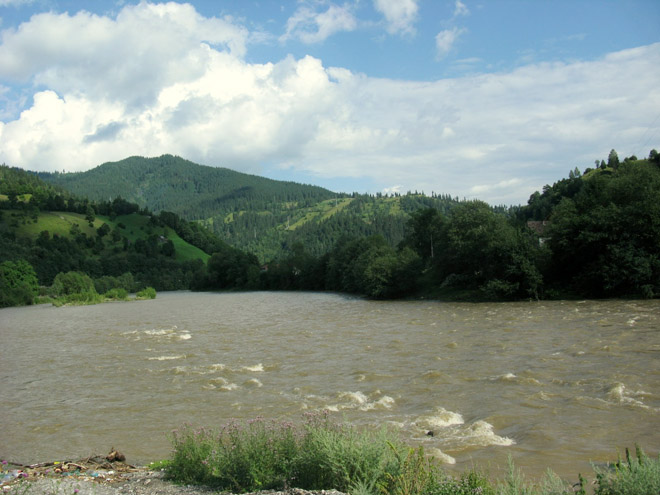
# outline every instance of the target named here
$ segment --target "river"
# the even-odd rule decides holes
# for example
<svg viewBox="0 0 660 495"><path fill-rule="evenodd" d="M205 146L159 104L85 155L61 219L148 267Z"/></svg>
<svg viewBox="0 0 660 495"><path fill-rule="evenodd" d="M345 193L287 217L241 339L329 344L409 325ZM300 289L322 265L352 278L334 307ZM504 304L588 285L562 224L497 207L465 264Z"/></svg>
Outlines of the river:
<svg viewBox="0 0 660 495"><path fill-rule="evenodd" d="M204 293L176 292L159 294L154 300L59 308L45 305L0 310L0 458L24 463L81 457L118 448L135 464L167 457L170 451L169 432L184 423L218 427L233 418L301 419L303 412L328 408L338 419L366 428L389 425L411 444L420 445L443 461L450 471L460 472L476 465L499 477L509 455L528 476L539 477L548 466L566 478L575 479L578 472L591 473L590 463L615 459L618 452L637 444L654 456L660 445L660 301L566 301L481 304L422 301L380 302L322 293Z"/></svg>

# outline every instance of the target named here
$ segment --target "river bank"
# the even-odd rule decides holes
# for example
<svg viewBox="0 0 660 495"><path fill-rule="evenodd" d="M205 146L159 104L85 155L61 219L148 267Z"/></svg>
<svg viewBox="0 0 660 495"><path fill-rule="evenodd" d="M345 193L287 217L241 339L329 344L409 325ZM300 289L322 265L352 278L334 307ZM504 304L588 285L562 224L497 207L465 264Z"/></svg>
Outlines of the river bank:
<svg viewBox="0 0 660 495"><path fill-rule="evenodd" d="M177 484L165 479L165 471L151 466L136 466L126 463L123 454L113 449L107 456L92 456L74 461L55 461L26 465L3 461L0 473L1 494L14 495L176 495L182 494L193 495L207 495L221 492L208 487ZM272 491L258 492L263 495L342 495L339 491L325 490L312 492L299 489L289 489L281 492Z"/></svg>
<svg viewBox="0 0 660 495"><path fill-rule="evenodd" d="M93 477L83 474L62 477L52 475L17 481L11 484L2 486L2 493L9 495L152 495L207 495L222 492L203 486L190 486L178 485L164 479L164 472L151 470L145 467L140 467L128 472L107 474L102 477ZM305 495L344 495L340 492L332 490L308 491L294 488L283 491L256 492L252 495Z"/></svg>

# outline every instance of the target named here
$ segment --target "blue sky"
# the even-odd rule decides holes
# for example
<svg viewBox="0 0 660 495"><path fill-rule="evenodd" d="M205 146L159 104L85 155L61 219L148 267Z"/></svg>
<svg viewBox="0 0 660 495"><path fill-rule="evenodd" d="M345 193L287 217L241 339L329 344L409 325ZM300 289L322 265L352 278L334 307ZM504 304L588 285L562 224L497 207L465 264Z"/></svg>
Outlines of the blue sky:
<svg viewBox="0 0 660 495"><path fill-rule="evenodd" d="M531 193L561 178L576 166L582 170L615 148L621 156L646 156L651 148L660 148L660 2L591 0L555 1L388 0L214 1L173 2L20 0L0 0L0 162L33 170L83 170L131 155L177 154L197 162L285 180L317 184L337 191L386 192L416 190L485 200L493 204L524 204Z"/></svg>

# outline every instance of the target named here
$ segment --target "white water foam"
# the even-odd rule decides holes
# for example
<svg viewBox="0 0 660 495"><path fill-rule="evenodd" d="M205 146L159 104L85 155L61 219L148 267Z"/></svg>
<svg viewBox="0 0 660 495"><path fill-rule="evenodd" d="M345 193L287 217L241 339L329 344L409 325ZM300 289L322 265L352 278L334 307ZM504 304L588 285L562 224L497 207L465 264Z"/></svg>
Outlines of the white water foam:
<svg viewBox="0 0 660 495"><path fill-rule="evenodd" d="M158 361L165 361L170 360L185 359L187 355L175 355L173 356L165 356L149 357L148 360L153 361L157 360Z"/></svg>
<svg viewBox="0 0 660 495"><path fill-rule="evenodd" d="M323 408L333 412L344 410L356 409L361 411L384 410L391 409L396 403L395 399L387 395L382 395L381 390L377 390L368 396L361 391L351 391L339 392L337 396L339 402L332 404L327 404L328 398L322 398L326 403ZM319 397L308 395L306 399L318 399Z"/></svg>
<svg viewBox="0 0 660 495"><path fill-rule="evenodd" d="M262 363L258 363L258 364L250 366L244 366L242 369L246 371L255 372L264 372L264 367Z"/></svg>
<svg viewBox="0 0 660 495"><path fill-rule="evenodd" d="M425 452L440 461L440 463L453 465L456 464L456 459L453 457L443 452L439 448L432 447L425 450Z"/></svg>
<svg viewBox="0 0 660 495"><path fill-rule="evenodd" d="M651 408L638 398L651 395L642 390L636 391L627 389L623 383L617 382L611 386L607 394L609 400L619 404L635 406L647 409Z"/></svg>
<svg viewBox="0 0 660 495"><path fill-rule="evenodd" d="M413 423L413 428L417 433L426 435L426 442L431 442L442 447L443 449L458 450L474 447L497 446L509 446L516 443L512 438L496 435L493 425L483 420L478 420L470 424L465 424L461 414L439 407L435 413L418 417ZM448 460L443 462L452 462Z"/></svg>
<svg viewBox="0 0 660 495"><path fill-rule="evenodd" d="M443 428L454 425L460 425L464 423L464 420L461 414L451 411L445 409L441 407L432 414L418 417L415 423L418 427L424 430L429 430L433 431L439 428Z"/></svg>
<svg viewBox="0 0 660 495"><path fill-rule="evenodd" d="M176 325L173 326L173 327L165 329L155 329L147 330L143 331L144 334L152 336L160 336L173 334L177 329Z"/></svg>
<svg viewBox="0 0 660 495"><path fill-rule="evenodd" d="M470 446L489 446L493 445L498 446L509 446L515 444L514 440L507 437L500 436L494 433L492 424L482 420L478 420L466 428L462 433L463 439L468 442Z"/></svg>
<svg viewBox="0 0 660 495"><path fill-rule="evenodd" d="M494 376L489 378L490 381L496 381L500 382L521 384L534 385L541 385L541 382L534 378L530 377L522 377L510 372L505 374L501 375Z"/></svg>

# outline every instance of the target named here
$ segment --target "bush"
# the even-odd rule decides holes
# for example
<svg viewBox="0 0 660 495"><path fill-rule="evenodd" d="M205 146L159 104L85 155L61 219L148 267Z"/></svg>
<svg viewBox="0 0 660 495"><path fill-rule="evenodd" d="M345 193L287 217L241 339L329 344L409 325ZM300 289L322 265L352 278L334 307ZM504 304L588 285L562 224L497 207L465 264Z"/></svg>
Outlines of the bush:
<svg viewBox="0 0 660 495"><path fill-rule="evenodd" d="M5 261L0 264L0 307L19 306L33 304L36 295L38 294L39 288L36 274L33 267L25 260L14 261Z"/></svg>
<svg viewBox="0 0 660 495"><path fill-rule="evenodd" d="M155 299L156 297L156 290L152 287L148 287L138 292L137 291L136 298L139 299Z"/></svg>
<svg viewBox="0 0 660 495"><path fill-rule="evenodd" d="M126 289L120 288L115 288L107 291L104 295L105 299L120 300L128 300L128 293Z"/></svg>
<svg viewBox="0 0 660 495"><path fill-rule="evenodd" d="M94 283L90 277L82 272L71 271L66 273L58 273L53 282L51 289L51 294L55 296L62 296L87 293L98 295L95 288Z"/></svg>
<svg viewBox="0 0 660 495"><path fill-rule="evenodd" d="M70 294L58 297L52 301L53 305L59 307L65 304L82 305L90 305L99 303L103 302L103 297L94 291L92 292L87 292Z"/></svg>
<svg viewBox="0 0 660 495"><path fill-rule="evenodd" d="M205 485L235 493L271 489L280 490L295 487L308 490L333 489L357 495L551 495L586 494L587 481L580 475L580 482L572 487L549 470L539 482L528 482L510 458L508 474L505 479L492 483L481 473L471 470L456 478L446 475L433 458L426 457L422 447L406 449L385 430L378 432L360 432L349 426L331 422L326 414L307 414L306 422L300 426L285 422L268 422L260 418L243 423L230 422L218 431L185 427L173 432L173 458L156 465L164 468L168 478L180 483ZM658 495L660 491L660 459L649 459L637 448L637 459L632 459L627 449L625 462L620 461L604 470L596 468L595 495Z"/></svg>
<svg viewBox="0 0 660 495"><path fill-rule="evenodd" d="M660 493L660 454L657 460L648 458L638 446L636 452L636 459L631 457L630 452L626 448L626 462L619 461L608 470L595 468L597 485L595 491L595 495L656 495Z"/></svg>
<svg viewBox="0 0 660 495"><path fill-rule="evenodd" d="M206 484L220 489L236 492L286 488L292 486L307 489L333 488L346 491L367 487L371 493L377 493L377 488L385 483L387 472L397 472L396 456L388 444L394 442L386 432L358 434L353 428L329 422L327 415L308 415L305 425L297 427L287 422L268 422L260 418L244 423L230 422L217 432L185 426L173 434L174 451L172 461L165 467L168 477L180 483Z"/></svg>
<svg viewBox="0 0 660 495"><path fill-rule="evenodd" d="M52 302L56 306L61 306L65 304L74 304L78 305L95 304L103 301L103 297L98 294L95 288L93 280L87 275L81 272L72 271L65 273L60 273L56 276L50 289L50 294L57 299Z"/></svg>

